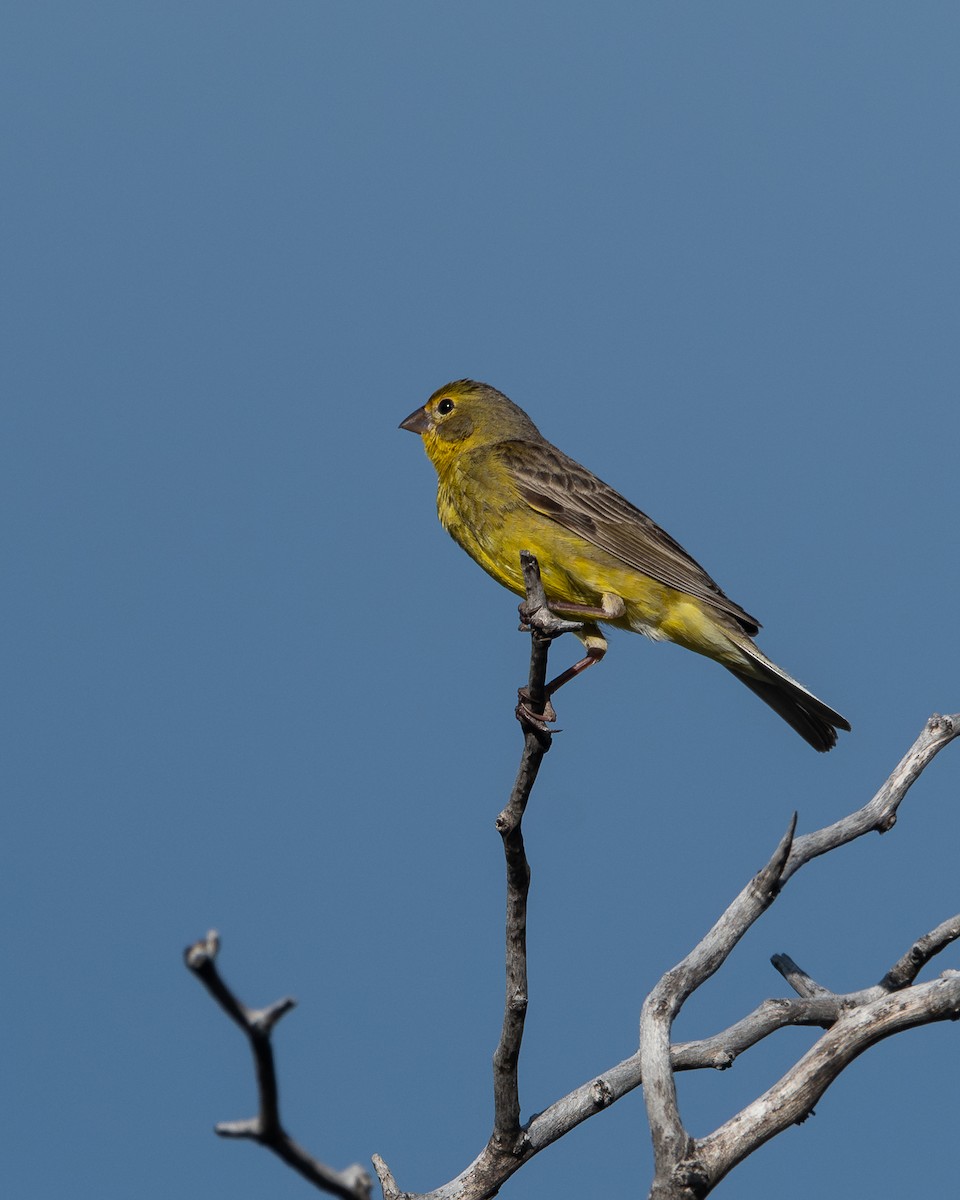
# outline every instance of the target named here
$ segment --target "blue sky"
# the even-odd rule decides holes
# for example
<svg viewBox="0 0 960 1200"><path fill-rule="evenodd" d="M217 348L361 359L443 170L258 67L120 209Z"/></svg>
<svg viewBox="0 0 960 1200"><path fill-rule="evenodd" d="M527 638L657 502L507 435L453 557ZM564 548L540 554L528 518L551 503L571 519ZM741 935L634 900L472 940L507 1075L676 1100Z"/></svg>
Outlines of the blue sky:
<svg viewBox="0 0 960 1200"><path fill-rule="evenodd" d="M795 808L804 832L865 803L933 712L960 710L957 540L960 13L954 4L428 3L34 3L9 10L0 49L4 126L3 504L7 811L2 863L9 1195L298 1197L307 1188L259 1148L217 1141L212 1124L254 1111L246 1047L179 962L181 949L214 925L223 934L222 971L250 1004L298 996L276 1039L288 1127L334 1167L382 1153L405 1188L424 1191L452 1177L483 1145L491 1122L490 1062L502 1009L502 855L493 823L511 785L521 741L511 712L529 648L516 631L515 603L457 549L435 522L433 470L399 421L446 380L468 375L494 383L529 411L547 436L650 512L764 625L761 647L851 719L855 732L819 757L721 669L674 648L615 634L605 663L559 697L562 728L529 809L531 1003L521 1076L525 1116L632 1052L643 994L699 937L773 849ZM784 951L837 991L874 983L917 936L956 911L957 748L938 759L905 803L897 829L807 867L683 1015L678 1037L710 1034L785 988L767 960ZM816 1190L898 1197L938 1187L958 1105L955 1029L939 1025L877 1048L853 1065L807 1123L758 1152L716 1194L791 1199ZM502 1194L565 1198L644 1190L650 1159L640 1094L632 1095L530 1164ZM745 1056L731 1072L681 1078L683 1115L703 1134L775 1079L815 1036L798 1029ZM578 647L559 643L552 662L563 667Z"/></svg>

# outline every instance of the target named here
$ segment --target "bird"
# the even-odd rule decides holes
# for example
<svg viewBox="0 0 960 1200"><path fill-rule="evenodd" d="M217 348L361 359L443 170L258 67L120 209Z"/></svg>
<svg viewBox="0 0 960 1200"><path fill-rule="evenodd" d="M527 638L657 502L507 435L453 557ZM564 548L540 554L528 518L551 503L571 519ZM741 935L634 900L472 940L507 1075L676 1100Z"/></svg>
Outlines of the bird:
<svg viewBox="0 0 960 1200"><path fill-rule="evenodd" d="M580 623L574 632L586 649L583 658L547 685L547 697L604 656L608 644L599 626L603 624L669 641L718 662L755 693L815 749L824 753L836 744L838 730L850 731L850 722L765 656L753 641L761 623L728 597L707 573L668 533L618 492L545 439L527 413L494 387L466 378L446 384L400 423L400 428L419 435L438 476L437 509L442 527L496 581L520 596L526 595L519 554L525 550L536 557L550 611ZM546 705L547 719L553 720L552 705Z"/></svg>

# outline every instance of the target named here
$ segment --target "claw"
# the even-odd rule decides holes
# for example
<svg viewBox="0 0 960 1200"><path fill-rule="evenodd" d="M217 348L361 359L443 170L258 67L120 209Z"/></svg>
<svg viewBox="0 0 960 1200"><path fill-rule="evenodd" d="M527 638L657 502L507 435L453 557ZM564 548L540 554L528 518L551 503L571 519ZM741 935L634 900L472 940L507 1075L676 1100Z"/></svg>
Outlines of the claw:
<svg viewBox="0 0 960 1200"><path fill-rule="evenodd" d="M549 723L557 721L557 715L549 697L545 701L542 712L537 713L532 710L528 688L520 688L518 692L518 703L516 709L516 716L522 726L529 727L543 734L549 735L562 731L550 728Z"/></svg>

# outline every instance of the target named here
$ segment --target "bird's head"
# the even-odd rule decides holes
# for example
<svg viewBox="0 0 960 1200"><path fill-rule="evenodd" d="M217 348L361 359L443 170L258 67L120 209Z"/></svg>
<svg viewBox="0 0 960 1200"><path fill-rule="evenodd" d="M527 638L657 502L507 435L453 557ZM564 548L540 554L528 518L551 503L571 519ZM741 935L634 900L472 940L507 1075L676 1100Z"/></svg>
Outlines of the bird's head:
<svg viewBox="0 0 960 1200"><path fill-rule="evenodd" d="M421 435L427 453L437 469L466 451L508 440L540 440L539 432L528 416L505 395L488 385L467 379L463 379L448 384L436 391L422 407L417 409L401 423L399 427Z"/></svg>

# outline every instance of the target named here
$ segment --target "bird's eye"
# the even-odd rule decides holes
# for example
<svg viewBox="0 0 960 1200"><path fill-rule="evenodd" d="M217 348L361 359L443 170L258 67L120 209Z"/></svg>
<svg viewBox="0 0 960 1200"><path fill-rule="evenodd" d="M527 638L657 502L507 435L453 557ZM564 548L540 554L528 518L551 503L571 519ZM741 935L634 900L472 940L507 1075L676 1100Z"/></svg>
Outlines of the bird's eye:
<svg viewBox="0 0 960 1200"><path fill-rule="evenodd" d="M437 405L437 412L441 415L445 415L452 411L455 406L453 400L446 396L445 398L441 399Z"/></svg>

